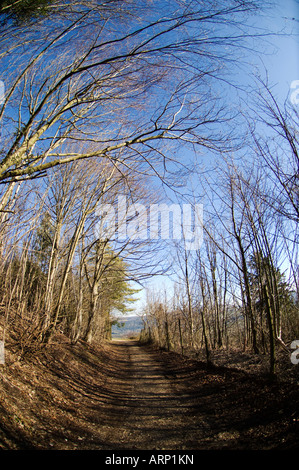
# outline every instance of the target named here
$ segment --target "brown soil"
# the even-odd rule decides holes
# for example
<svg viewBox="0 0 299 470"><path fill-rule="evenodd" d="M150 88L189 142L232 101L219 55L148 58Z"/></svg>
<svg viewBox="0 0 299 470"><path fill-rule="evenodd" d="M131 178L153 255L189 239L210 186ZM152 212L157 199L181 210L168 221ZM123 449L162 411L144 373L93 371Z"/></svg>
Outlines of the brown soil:
<svg viewBox="0 0 299 470"><path fill-rule="evenodd" d="M298 411L299 397L298 382L271 382L264 378L240 370L223 367L207 368L203 362L185 358L176 353L161 351L134 341L115 341L95 348L81 343L73 347L69 344L60 345L34 359L14 362L15 358L8 355L5 367L0 365L0 449L104 450L152 450L287 449L299 449L298 433L299 427Z"/></svg>

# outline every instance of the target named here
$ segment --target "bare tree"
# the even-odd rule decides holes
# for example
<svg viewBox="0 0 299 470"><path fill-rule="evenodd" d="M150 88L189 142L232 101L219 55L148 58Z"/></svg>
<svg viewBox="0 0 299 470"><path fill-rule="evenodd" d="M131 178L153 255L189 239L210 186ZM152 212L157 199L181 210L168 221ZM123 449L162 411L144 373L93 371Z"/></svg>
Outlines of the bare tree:
<svg viewBox="0 0 299 470"><path fill-rule="evenodd" d="M134 2L113 0L108 2L65 2L61 5L53 4L52 18L38 17L33 26L7 25L0 34L0 41L2 49L0 66L6 72L6 95L0 114L3 124L3 133L0 169L0 182L12 182L43 175L47 169L83 158L100 157L120 162L126 166L146 165L159 174L167 156L160 142L179 140L213 149L228 140L210 132L210 127L228 118L227 113L210 93L206 80L216 79L220 70L222 74L226 62L232 63L236 51L249 47L248 40L253 38L256 32L246 25L246 17L257 10L257 3L251 0L245 1L230 0L225 3L219 2L166 2L154 9L151 3L146 0L136 6ZM78 142L83 143L78 151Z"/></svg>
<svg viewBox="0 0 299 470"><path fill-rule="evenodd" d="M281 229L290 267L293 279L293 283L298 295L298 231L299 209L299 184L298 180L299 168L299 146L297 129L299 117L297 107L288 100L281 104L275 96L275 92L266 81L259 80L260 89L257 95L259 101L255 109L255 116L256 126L249 125L253 142L253 150L267 170L267 176L271 190L262 195L281 221Z"/></svg>
<svg viewBox="0 0 299 470"><path fill-rule="evenodd" d="M259 106L255 108L256 116L255 121L260 124L255 127L250 125L251 133L255 145L254 149L263 160L269 171L269 179L271 178L278 191L275 194L275 198L268 197L268 203L271 203L284 217L298 222L299 218L299 184L298 180L299 168L299 144L297 128L298 126L299 115L297 107L288 100L281 105L275 96L273 91L267 82L259 80L261 88L257 93L257 97L259 101ZM260 131L261 125L266 129L266 138Z"/></svg>

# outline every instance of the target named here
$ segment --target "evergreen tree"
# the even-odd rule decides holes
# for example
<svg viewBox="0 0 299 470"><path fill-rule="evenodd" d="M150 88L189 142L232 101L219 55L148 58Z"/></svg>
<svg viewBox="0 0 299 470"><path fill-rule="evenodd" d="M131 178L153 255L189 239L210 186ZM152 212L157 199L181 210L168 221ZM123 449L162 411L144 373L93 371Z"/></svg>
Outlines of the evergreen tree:
<svg viewBox="0 0 299 470"><path fill-rule="evenodd" d="M261 336L261 341L265 350L269 347L270 363L270 374L274 376L276 357L275 344L277 340L281 341L282 315L288 313L288 309L292 301L290 288L285 280L284 275L280 272L279 268L275 267L270 256L265 256L260 252L256 252L251 258L250 265L251 271L249 276L250 284L255 311L259 321ZM268 339L267 343L265 332L267 333Z"/></svg>
<svg viewBox="0 0 299 470"><path fill-rule="evenodd" d="M33 248L35 253L35 257L44 273L47 272L51 254L54 234L54 230L52 225L50 213L46 212L42 219L39 227L37 228L33 242Z"/></svg>
<svg viewBox="0 0 299 470"><path fill-rule="evenodd" d="M55 2L55 0L14 0L16 1L8 0L2 0L0 3L0 15L3 24L11 20L17 24L27 23L39 17L44 16L50 13L49 6Z"/></svg>
<svg viewBox="0 0 299 470"><path fill-rule="evenodd" d="M122 258L105 242L96 241L91 248L85 270L90 292L90 305L88 314L87 327L84 337L86 341L90 342L98 330L101 337L109 338L111 334L111 315L114 310L124 314L130 311L129 305L136 300L132 297L138 290L131 288L128 280L129 272L128 267Z"/></svg>

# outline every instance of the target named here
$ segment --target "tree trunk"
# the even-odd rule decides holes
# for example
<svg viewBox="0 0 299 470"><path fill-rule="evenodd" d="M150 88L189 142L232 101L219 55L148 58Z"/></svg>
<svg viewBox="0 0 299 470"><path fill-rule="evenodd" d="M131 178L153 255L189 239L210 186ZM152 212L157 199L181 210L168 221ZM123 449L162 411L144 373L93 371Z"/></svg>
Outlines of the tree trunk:
<svg viewBox="0 0 299 470"><path fill-rule="evenodd" d="M206 332L206 327L204 314L204 310L202 308L201 310L201 314L203 333L205 347L206 357L207 364L210 365L211 363L209 346L208 342L208 338Z"/></svg>
<svg viewBox="0 0 299 470"><path fill-rule="evenodd" d="M268 292L268 288L266 284L265 284L263 289L264 293L265 306L266 310L267 319L269 334L270 357L269 372L271 377L275 377L275 367L276 363L275 352L275 330L273 322L273 316L269 297Z"/></svg>

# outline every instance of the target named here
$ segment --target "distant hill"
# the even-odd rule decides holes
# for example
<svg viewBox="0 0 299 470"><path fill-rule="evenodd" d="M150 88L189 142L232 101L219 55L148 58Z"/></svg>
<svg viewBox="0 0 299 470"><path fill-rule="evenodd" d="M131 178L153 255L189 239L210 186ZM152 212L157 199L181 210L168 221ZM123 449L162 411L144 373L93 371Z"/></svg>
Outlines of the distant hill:
<svg viewBox="0 0 299 470"><path fill-rule="evenodd" d="M127 337L131 335L138 335L142 329L143 328L143 324L142 320L139 316L133 315L132 316L124 317L119 317L118 320L118 324L123 326L121 327L117 325L113 325L112 328L112 339L114 338L118 338Z"/></svg>

